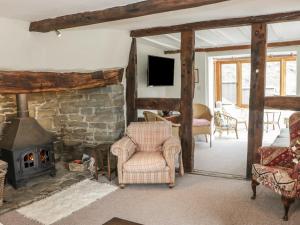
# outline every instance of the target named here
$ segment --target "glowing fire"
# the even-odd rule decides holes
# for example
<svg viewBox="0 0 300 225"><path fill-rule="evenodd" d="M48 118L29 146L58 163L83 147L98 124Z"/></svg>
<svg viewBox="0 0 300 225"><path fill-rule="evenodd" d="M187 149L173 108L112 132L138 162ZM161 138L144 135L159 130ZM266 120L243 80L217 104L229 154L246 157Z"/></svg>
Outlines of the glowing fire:
<svg viewBox="0 0 300 225"><path fill-rule="evenodd" d="M33 161L34 160L34 156L33 153L30 153L28 157L30 161Z"/></svg>

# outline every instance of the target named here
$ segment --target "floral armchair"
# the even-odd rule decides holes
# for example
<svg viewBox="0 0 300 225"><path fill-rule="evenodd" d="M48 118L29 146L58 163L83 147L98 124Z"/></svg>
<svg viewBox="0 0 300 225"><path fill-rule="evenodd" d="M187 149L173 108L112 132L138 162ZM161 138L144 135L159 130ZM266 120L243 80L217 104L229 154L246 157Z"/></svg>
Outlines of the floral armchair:
<svg viewBox="0 0 300 225"><path fill-rule="evenodd" d="M286 221L288 220L288 213L290 206L295 200L295 199L300 197L300 164L298 160L300 156L300 112L292 114L289 120L290 126L290 147L261 147L258 151L260 155L260 164L253 164L252 169L252 186L253 194L252 199L256 199L256 186L261 184L269 188L281 196L285 211L283 219Z"/></svg>
<svg viewBox="0 0 300 225"><path fill-rule="evenodd" d="M181 145L179 137L172 136L172 126L170 122L132 122L127 129L127 135L112 145L111 152L118 157L118 178L120 187L124 188L126 184L157 183L167 183L171 189L175 184L175 160L181 151ZM180 169L181 175L183 175L182 164L182 158L180 157L181 162L180 164L181 168Z"/></svg>

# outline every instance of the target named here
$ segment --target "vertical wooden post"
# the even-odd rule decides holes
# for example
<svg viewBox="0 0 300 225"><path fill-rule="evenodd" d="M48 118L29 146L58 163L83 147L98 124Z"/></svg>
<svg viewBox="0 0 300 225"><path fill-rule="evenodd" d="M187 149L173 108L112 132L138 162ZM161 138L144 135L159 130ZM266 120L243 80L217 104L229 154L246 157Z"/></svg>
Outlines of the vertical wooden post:
<svg viewBox="0 0 300 225"><path fill-rule="evenodd" d="M247 166L247 178L251 178L251 172L252 164L259 161L257 150L262 144L264 124L263 125L264 113L264 108L265 86L266 63L267 45L267 25L264 23L256 23L252 25L252 33L251 56L251 73L250 90L249 113L248 143Z"/></svg>
<svg viewBox="0 0 300 225"><path fill-rule="evenodd" d="M129 58L128 66L126 72L126 100L127 120L127 124L128 126L130 122L137 121L137 112L136 105L135 101L137 97L137 47L136 38L133 38L132 40Z"/></svg>
<svg viewBox="0 0 300 225"><path fill-rule="evenodd" d="M192 172L194 165L194 139L192 134L193 102L194 80L194 63L195 55L194 51L195 47L195 34L194 30L189 30L181 32L181 110L181 128L180 132L183 155L184 168L188 172Z"/></svg>

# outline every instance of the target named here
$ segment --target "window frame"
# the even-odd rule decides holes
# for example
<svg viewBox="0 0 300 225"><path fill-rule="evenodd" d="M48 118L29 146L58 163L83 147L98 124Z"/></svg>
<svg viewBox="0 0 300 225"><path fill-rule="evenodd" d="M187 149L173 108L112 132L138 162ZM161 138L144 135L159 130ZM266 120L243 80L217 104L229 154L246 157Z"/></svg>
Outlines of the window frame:
<svg viewBox="0 0 300 225"><path fill-rule="evenodd" d="M215 102L220 101L222 101L222 65L225 64L236 64L236 70L237 83L236 87L237 89L236 91L237 95L236 100L237 98L237 102L234 104L238 106L239 107L246 108L249 106L246 104L242 104L242 64L245 63L251 63L251 59L248 57L239 57L241 58L223 59L218 59L214 60L214 68L215 80L214 84L215 92ZM285 96L286 94L286 82L287 62L290 61L296 61L297 63L297 56L295 55L281 55L279 56L268 56L267 58L267 62L280 62L280 96Z"/></svg>

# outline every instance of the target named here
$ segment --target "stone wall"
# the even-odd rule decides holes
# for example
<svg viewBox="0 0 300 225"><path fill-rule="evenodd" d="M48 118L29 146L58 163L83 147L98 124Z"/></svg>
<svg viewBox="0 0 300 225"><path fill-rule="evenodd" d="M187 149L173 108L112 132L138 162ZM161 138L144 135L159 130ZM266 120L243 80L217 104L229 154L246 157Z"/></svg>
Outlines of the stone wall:
<svg viewBox="0 0 300 225"><path fill-rule="evenodd" d="M113 85L108 87L65 92L28 94L30 116L36 118L43 127L48 130L54 132L62 137L64 141L68 141L92 144L111 143L122 136L125 128L124 109L124 89L122 85ZM0 95L0 120L1 126L12 116L16 116L16 104L14 95Z"/></svg>

